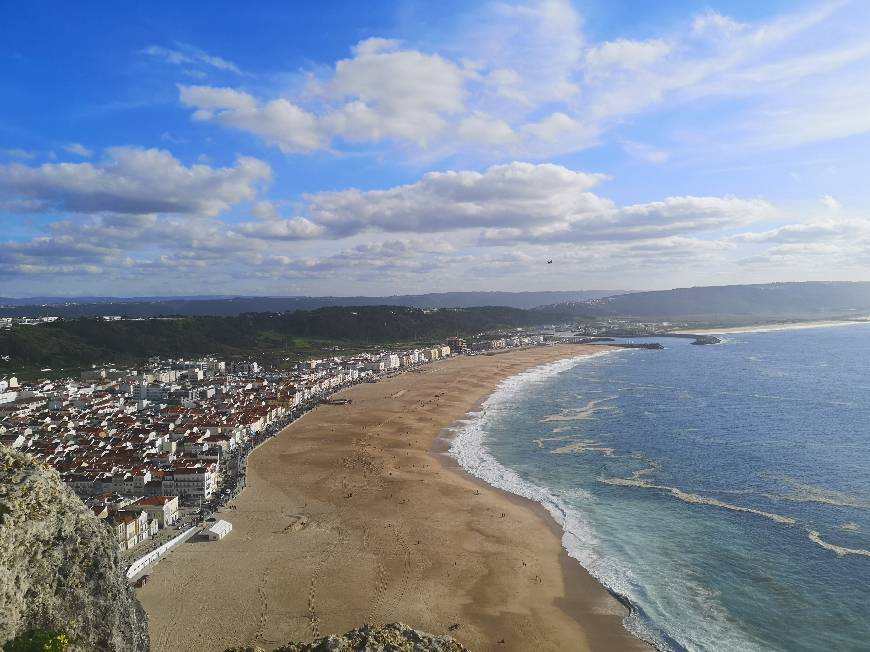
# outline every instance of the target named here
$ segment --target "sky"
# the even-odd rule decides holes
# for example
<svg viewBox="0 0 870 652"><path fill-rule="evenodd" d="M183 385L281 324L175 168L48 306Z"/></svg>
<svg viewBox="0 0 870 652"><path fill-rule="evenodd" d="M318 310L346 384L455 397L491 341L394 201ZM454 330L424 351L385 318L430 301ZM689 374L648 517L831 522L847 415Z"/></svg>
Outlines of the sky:
<svg viewBox="0 0 870 652"><path fill-rule="evenodd" d="M725 2L611 0L341 2L75 3L0 1L0 296L375 295L471 290L665 289L670 287L813 280L870 280L870 3L860 0Z"/></svg>

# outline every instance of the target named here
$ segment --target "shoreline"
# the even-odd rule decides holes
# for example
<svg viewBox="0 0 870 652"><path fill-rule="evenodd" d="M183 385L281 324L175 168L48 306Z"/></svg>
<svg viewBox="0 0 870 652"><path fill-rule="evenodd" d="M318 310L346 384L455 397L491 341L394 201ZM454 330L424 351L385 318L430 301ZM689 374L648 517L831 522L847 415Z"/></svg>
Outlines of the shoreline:
<svg viewBox="0 0 870 652"><path fill-rule="evenodd" d="M583 618L587 616L585 607L588 597L585 593L590 581L613 597L614 604L608 605L603 615L620 617L624 632L634 639L635 645L627 647L623 636L614 636L611 630L587 630L587 642L590 650L657 650L653 644L639 637L625 626L624 619L630 615L635 606L628 598L614 591L595 578L577 559L573 558L564 546L560 546L559 558L566 589L566 596L557 603L565 614L583 624ZM496 492L506 500L523 508L535 512L547 524L552 534L562 541L565 531L543 504L535 500L511 492L491 484L467 471L449 451L456 434L454 427L446 427L434 443L432 452L446 471L465 477L482 489ZM485 402L487 395L479 403Z"/></svg>
<svg viewBox="0 0 870 652"><path fill-rule="evenodd" d="M771 332L817 328L840 327L870 323L870 316L864 316L855 319L829 320L823 320L783 323L775 323L728 327L684 330L685 329L670 331L675 334L688 335L692 334L705 335L749 333L760 332Z"/></svg>
<svg viewBox="0 0 870 652"><path fill-rule="evenodd" d="M559 345L493 355L452 359L376 383L354 386L338 394L353 398L352 406L321 406L301 417L250 455L248 487L221 516L233 522L233 532L221 542L185 544L159 565L138 595L149 614L154 652L194 649L221 650L232 645L257 644L266 648L348 630L367 622L401 622L437 634L448 633L473 650L651 649L622 626L628 610L563 549L558 525L541 505L491 487L457 467L451 469L434 449L439 436L494 392L503 380L540 365L602 351L595 347Z"/></svg>
<svg viewBox="0 0 870 652"><path fill-rule="evenodd" d="M592 358L619 351L618 345L610 348L578 356L571 356L524 369L515 375L506 377L488 394L480 399L475 408L451 426L444 429L433 446L433 453L441 458L443 466L470 479L479 485L498 492L511 501L539 513L560 540L563 569L568 587L574 583L567 580L571 576L576 577L578 569L585 580L590 579L609 594L623 608L621 612L614 604L614 613L621 613L623 627L641 647L636 649L654 650L658 649L654 643L643 636L641 632L628 626L627 618L638 615L639 607L627 596L620 593L592 573L579 556L577 548L571 549L565 542L568 537L576 538L577 534L569 529L567 515L570 509L560 503L559 499L552 496L547 488L525 480L512 469L502 464L486 449L483 439L470 442L465 450L455 450L455 444L467 431L466 426L485 419L487 404L495 398L510 401L512 393L524 391L525 381L534 382L536 376L546 378L562 374ZM622 648L614 648L614 641L608 638L590 640L592 650L628 649L621 640ZM463 455L468 463L477 462L477 469L485 469L480 475L462 463ZM579 611L575 603L566 613L576 615ZM485 477L493 471L495 466L496 477ZM502 391L505 396L497 396Z"/></svg>

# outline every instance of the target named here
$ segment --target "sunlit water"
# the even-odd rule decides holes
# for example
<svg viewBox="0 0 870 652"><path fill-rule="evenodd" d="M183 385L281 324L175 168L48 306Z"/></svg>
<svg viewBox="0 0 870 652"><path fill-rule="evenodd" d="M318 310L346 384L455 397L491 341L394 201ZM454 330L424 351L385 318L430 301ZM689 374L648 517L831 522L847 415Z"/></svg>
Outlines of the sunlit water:
<svg viewBox="0 0 870 652"><path fill-rule="evenodd" d="M665 351L628 350L544 366L508 380L484 405L483 411L462 425L452 448L464 468L493 484L543 503L565 530L563 545L598 579L635 605L626 626L664 650L870 650L870 326L731 335L719 346L693 346L683 340L663 340Z"/></svg>

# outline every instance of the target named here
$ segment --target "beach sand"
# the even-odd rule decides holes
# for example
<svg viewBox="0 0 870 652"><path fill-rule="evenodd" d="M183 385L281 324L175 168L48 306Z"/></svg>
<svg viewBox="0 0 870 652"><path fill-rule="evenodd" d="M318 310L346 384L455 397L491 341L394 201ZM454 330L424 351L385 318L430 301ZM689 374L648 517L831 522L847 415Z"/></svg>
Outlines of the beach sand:
<svg viewBox="0 0 870 652"><path fill-rule="evenodd" d="M675 333L700 335L705 334L715 335L720 334L732 334L762 332L770 332L819 328L838 327L870 323L870 316L861 316L854 319L844 320L820 320L761 324L718 328L677 330L671 331Z"/></svg>
<svg viewBox="0 0 870 652"><path fill-rule="evenodd" d="M562 550L558 528L540 506L492 488L467 475L435 448L446 448L440 433L474 408L503 379L530 367L567 357L601 351L601 347L561 345L447 360L377 383L359 385L342 392L351 406L319 406L254 452L249 461L248 487L222 516L233 523L233 531L222 541L184 544L156 567L147 585L137 593L149 616L153 652L222 650L230 645L257 644L268 649L292 640L308 640L331 633L341 633L366 623L402 622L434 634L449 633L472 650L618 650L649 649L621 626L627 610Z"/></svg>

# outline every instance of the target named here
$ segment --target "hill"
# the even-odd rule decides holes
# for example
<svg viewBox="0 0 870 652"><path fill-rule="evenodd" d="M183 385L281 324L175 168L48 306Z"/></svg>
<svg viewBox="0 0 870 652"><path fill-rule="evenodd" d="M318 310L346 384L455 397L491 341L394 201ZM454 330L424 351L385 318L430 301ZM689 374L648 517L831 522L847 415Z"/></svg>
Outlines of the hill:
<svg viewBox="0 0 870 652"><path fill-rule="evenodd" d="M400 342L421 344L442 340L451 335L469 335L501 328L528 327L558 321L559 316L549 311L526 311L512 308L489 307L428 310L395 306L363 306L350 308L338 307L283 313L254 313L230 317L192 317L161 319L107 321L89 318L62 320L35 326L18 326L0 331L0 371L19 372L23 369L47 367L74 367L99 363L135 362L153 356L176 357L214 354L226 357L254 355L274 359L331 351L337 344L345 349Z"/></svg>
<svg viewBox="0 0 870 652"><path fill-rule="evenodd" d="M546 310L572 313L578 316L603 317L621 317L663 320L680 320L726 324L744 324L766 320L813 319L870 315L870 282L795 282L763 284L681 288L662 291L637 292L579 302L568 302L547 306Z"/></svg>

